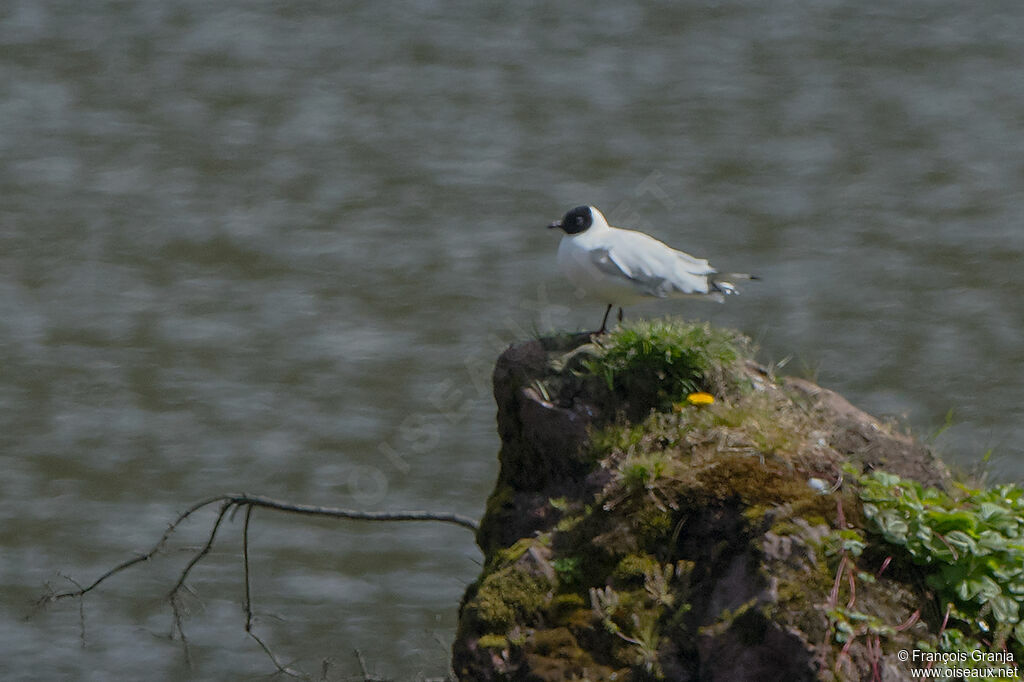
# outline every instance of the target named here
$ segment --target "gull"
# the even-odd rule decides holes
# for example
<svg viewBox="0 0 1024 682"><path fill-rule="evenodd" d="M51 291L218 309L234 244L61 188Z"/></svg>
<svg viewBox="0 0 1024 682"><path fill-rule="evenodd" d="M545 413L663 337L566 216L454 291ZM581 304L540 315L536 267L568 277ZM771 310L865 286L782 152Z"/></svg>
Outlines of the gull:
<svg viewBox="0 0 1024 682"><path fill-rule="evenodd" d="M556 257L562 273L586 297L608 304L598 334L605 333L609 314L613 306L619 305L618 320L622 321L622 306L653 299L692 297L722 302L725 295L739 293L731 280L759 279L746 273L720 273L706 261L674 249L643 232L610 226L602 213L594 206L579 206L567 212L562 219L549 224L548 228L564 230Z"/></svg>

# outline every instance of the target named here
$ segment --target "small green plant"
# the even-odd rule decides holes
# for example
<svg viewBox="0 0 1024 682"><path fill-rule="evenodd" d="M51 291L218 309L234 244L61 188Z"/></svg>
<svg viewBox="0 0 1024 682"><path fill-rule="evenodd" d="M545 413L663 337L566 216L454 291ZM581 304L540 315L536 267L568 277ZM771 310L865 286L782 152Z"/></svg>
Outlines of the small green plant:
<svg viewBox="0 0 1024 682"><path fill-rule="evenodd" d="M666 607L672 607L677 597L670 587L676 572L676 566L672 564L650 566L645 572L644 588L648 596L655 604Z"/></svg>
<svg viewBox="0 0 1024 682"><path fill-rule="evenodd" d="M953 618L994 638L996 647L1009 640L1024 646L1024 547L1024 489L1013 485L1003 485L981 490L962 487L958 497L881 471L860 478L860 495L865 515L885 541L903 547L914 563L926 568L928 585L935 589L943 602L951 604L950 614Z"/></svg>
<svg viewBox="0 0 1024 682"><path fill-rule="evenodd" d="M634 664L640 666L657 679L663 679L663 674L658 663L658 649L662 639L660 624L660 610L644 610L630 613L631 625L626 632L615 620L623 606L619 596L610 586L601 589L591 587L589 591L593 613L600 619L607 631L630 645L635 656Z"/></svg>
<svg viewBox="0 0 1024 682"><path fill-rule="evenodd" d="M561 512L566 512L569 508L569 503L566 497L562 496L555 498L549 498L549 504L555 509Z"/></svg>
<svg viewBox="0 0 1024 682"><path fill-rule="evenodd" d="M655 481L662 477L669 462L669 457L661 452L629 456L622 464L620 469L623 484L627 491L632 492L642 491L651 487Z"/></svg>
<svg viewBox="0 0 1024 682"><path fill-rule="evenodd" d="M628 323L599 340L595 357L584 362L584 367L591 373L604 379L610 391L622 390L628 394L643 393L660 409L670 410L672 403L681 401L690 393L708 390L740 356L740 338L735 332L713 328L708 324L689 323L669 318Z"/></svg>
<svg viewBox="0 0 1024 682"><path fill-rule="evenodd" d="M662 451L654 451L629 455L617 465L617 486L609 490L603 501L603 508L610 511L626 499L636 499L638 495L645 495L657 509L664 511L670 508L676 508L674 487L676 483L673 475L678 465L674 460L670 452Z"/></svg>
<svg viewBox="0 0 1024 682"><path fill-rule="evenodd" d="M581 561L579 557L567 557L553 560L551 564L558 576L560 584L565 585L571 585L578 584L581 580L582 576L581 567Z"/></svg>
<svg viewBox="0 0 1024 682"><path fill-rule="evenodd" d="M592 448L597 458L615 451L630 452L642 443L644 437L649 431L649 425L645 423L638 424L617 424L594 431L591 435Z"/></svg>

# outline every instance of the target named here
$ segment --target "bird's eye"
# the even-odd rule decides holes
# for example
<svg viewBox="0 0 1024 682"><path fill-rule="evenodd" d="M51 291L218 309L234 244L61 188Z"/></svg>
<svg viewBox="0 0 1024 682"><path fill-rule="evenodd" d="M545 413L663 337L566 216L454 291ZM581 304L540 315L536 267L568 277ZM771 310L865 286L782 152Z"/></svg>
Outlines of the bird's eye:
<svg viewBox="0 0 1024 682"><path fill-rule="evenodd" d="M583 216L578 216L575 218L575 222L577 226L581 226L585 223Z"/></svg>

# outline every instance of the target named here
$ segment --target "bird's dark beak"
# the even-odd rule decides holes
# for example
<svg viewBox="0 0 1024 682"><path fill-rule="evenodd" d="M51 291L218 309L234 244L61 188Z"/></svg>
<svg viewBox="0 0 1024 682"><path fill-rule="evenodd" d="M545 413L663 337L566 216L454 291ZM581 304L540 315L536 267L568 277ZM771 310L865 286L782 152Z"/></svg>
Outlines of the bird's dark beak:
<svg viewBox="0 0 1024 682"><path fill-rule="evenodd" d="M548 225L548 229L560 229L564 226L561 220L560 220L553 222Z"/></svg>

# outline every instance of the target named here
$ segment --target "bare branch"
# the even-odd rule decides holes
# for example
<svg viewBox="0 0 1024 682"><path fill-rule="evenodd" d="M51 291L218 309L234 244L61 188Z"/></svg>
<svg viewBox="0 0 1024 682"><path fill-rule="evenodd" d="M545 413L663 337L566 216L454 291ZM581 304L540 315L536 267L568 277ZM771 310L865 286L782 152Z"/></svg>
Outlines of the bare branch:
<svg viewBox="0 0 1024 682"><path fill-rule="evenodd" d="M448 523L463 527L474 532L478 530L478 524L474 519L453 513L420 511L374 512L291 503L262 496L241 493L215 496L197 502L184 511L170 524L156 544L145 553L124 561L105 572L87 586L71 591L49 594L39 600L40 604L84 596L111 577L133 566L150 560L165 547L170 537L184 521L196 512L216 502L222 502L222 507L206 546L190 563L172 592L178 590L192 567L207 553L225 512L245 506L262 507L295 514L367 521L424 521Z"/></svg>
<svg viewBox="0 0 1024 682"><path fill-rule="evenodd" d="M374 512L291 503L262 496L240 493L219 495L195 502L171 522L157 542L146 552L121 562L85 586L68 578L78 589L57 593L51 593L38 600L38 606L68 598L80 599L110 578L136 565L150 560L165 548L171 536L183 522L198 511L215 503L220 503L218 513L204 544L192 557L182 570L167 597L172 609L173 619L172 634L176 632L181 639L187 664L192 667L189 643L184 630L182 592L191 590L186 583L191 572L212 550L219 530L226 516L231 520L240 509L245 508L242 536L245 630L271 660L278 671L292 677L303 678L307 676L284 665L264 641L253 630L253 616L251 582L249 559L249 530L253 508L260 507L287 513L364 521L427 521L453 524L475 532L479 527L475 520L455 513L418 511ZM364 678L367 682L379 680L367 673L361 654L356 651ZM79 604L84 640L84 610L81 600Z"/></svg>
<svg viewBox="0 0 1024 682"><path fill-rule="evenodd" d="M474 532L480 527L475 520L468 517L452 513L442 512L411 511L389 512L373 512L290 503L266 497L242 493L225 496L219 499L226 499L237 505L250 505L305 515L315 515L354 520L377 521L425 521L449 523L463 527Z"/></svg>

